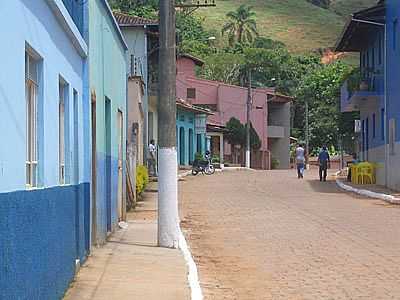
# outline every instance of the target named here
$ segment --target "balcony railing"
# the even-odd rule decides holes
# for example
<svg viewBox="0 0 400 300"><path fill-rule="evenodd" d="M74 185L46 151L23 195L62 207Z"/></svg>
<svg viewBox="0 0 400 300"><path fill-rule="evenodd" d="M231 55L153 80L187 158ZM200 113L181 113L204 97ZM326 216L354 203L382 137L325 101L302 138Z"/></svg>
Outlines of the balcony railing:
<svg viewBox="0 0 400 300"><path fill-rule="evenodd" d="M376 99L379 95L383 95L384 91L384 79L382 75L378 74L373 74L369 77L364 78L356 77L351 77L345 81L341 88L341 110L345 112L346 111L355 111L359 110L359 106L362 105L361 100Z"/></svg>

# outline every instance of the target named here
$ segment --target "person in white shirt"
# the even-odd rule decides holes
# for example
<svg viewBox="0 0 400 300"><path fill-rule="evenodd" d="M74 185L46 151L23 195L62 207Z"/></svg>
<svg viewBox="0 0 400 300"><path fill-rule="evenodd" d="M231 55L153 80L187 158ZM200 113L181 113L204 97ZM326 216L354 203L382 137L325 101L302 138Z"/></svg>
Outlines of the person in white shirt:
<svg viewBox="0 0 400 300"><path fill-rule="evenodd" d="M298 145L295 152L295 157L297 169L298 178L304 178L305 160L305 151L301 144L298 144Z"/></svg>
<svg viewBox="0 0 400 300"><path fill-rule="evenodd" d="M157 176L156 166L157 150L154 139L152 139L149 144L148 149L149 155L148 160L149 174L152 176Z"/></svg>

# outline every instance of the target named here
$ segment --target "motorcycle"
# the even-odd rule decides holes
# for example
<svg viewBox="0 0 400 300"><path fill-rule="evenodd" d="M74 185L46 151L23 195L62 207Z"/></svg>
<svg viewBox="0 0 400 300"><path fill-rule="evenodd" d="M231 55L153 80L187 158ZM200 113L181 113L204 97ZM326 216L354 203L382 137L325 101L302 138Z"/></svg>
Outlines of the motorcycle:
<svg viewBox="0 0 400 300"><path fill-rule="evenodd" d="M211 158L206 156L206 159L204 160L196 160L193 162L192 169L192 175L196 176L196 175L200 173L208 175L211 175L215 173L215 169L211 161Z"/></svg>

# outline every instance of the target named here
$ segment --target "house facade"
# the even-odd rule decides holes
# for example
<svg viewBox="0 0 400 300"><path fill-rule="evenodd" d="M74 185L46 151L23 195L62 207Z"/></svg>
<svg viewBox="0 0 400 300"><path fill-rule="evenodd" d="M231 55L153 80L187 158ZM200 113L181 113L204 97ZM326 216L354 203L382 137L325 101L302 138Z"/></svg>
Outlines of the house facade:
<svg viewBox="0 0 400 300"><path fill-rule="evenodd" d="M76 7L76 17L70 14L63 2L59 0L40 0L34 1L16 0L1 2L0 9L3 13L0 22L1 28L12 28L12 30L1 30L0 37L9 45L0 49L3 58L0 76L0 126L2 141L0 148L0 262L0 299L54 299L61 298L74 276L77 263L84 261L89 250L90 182L90 144L85 140L90 128L90 121L84 110L88 108L88 101L85 97L85 86L88 49L83 34L87 20L84 7Z"/></svg>
<svg viewBox="0 0 400 300"><path fill-rule="evenodd" d="M140 79L143 83L143 94L140 101L136 92L131 93L128 85L128 92L136 97L128 97L128 105L137 105L136 103L140 102L141 110L143 114L142 124L138 124L141 130L140 135L140 140L136 141L141 145L140 155L137 158L140 164L146 163L147 146L150 140L154 138L154 118L153 113L157 111L156 104L156 95L152 94L152 99L149 119L149 99L150 95L149 90L149 57L151 50L152 41L156 38L155 33L158 29L158 22L153 20L129 15L117 12L113 13L120 27L128 47L127 56L127 72L131 78L135 78ZM138 119L137 115L131 117Z"/></svg>
<svg viewBox="0 0 400 300"><path fill-rule="evenodd" d="M89 19L89 32L88 36L89 50L89 87L91 103L91 135L92 155L92 205L91 209L92 223L92 244L101 244L105 242L108 233L114 231L119 221L124 219L126 209L125 197L126 185L125 181L126 141L126 125L127 77L126 56L127 46L118 25L106 0L91 0L87 2Z"/></svg>
<svg viewBox="0 0 400 300"><path fill-rule="evenodd" d="M400 190L400 175L399 171L400 165L400 131L399 127L400 121L400 104L399 100L400 94L400 86L398 82L400 77L400 42L399 24L400 14L398 1L394 0L386 0L386 12L387 42L387 118L388 122L387 126L388 130L388 136L387 140L388 144L387 175L387 185L393 189Z"/></svg>
<svg viewBox="0 0 400 300"><path fill-rule="evenodd" d="M360 71L359 78L349 78L342 87L341 100L341 107L343 112L360 111L359 159L375 163L377 183L396 189L400 189L400 177L397 172L400 162L399 150L398 145L400 136L396 129L399 119L400 107L397 100L400 92L397 82L400 58L397 50L399 37L397 27L398 9L396 1L379 1L376 6L354 13L348 22L336 46L336 50L342 52L355 52L360 54Z"/></svg>
<svg viewBox="0 0 400 300"><path fill-rule="evenodd" d="M253 151L251 164L253 168L269 169L271 165L271 159L279 160L279 168L289 168L289 162L290 108L292 98L276 93L274 89L262 88L252 89L252 108L250 114L250 120L261 141L261 147L258 151ZM233 117L239 119L242 123L246 123L246 106L248 94L248 89L215 81L206 80L197 78L195 72L195 68L203 65L202 61L189 55L181 55L177 61L177 97L183 99L197 106L210 109L213 114L208 119L210 125L219 127L224 126ZM224 159L244 164L244 157L243 153L234 153L235 149L224 140L223 144ZM219 144L220 130L217 135L213 134L215 140L212 144Z"/></svg>
<svg viewBox="0 0 400 300"><path fill-rule="evenodd" d="M176 118L176 140L178 160L178 164L182 166L191 165L195 158L195 154L198 153L204 156L206 150L207 144L206 128L207 118L210 114L208 110L195 106L182 99L177 99L176 103L177 107Z"/></svg>

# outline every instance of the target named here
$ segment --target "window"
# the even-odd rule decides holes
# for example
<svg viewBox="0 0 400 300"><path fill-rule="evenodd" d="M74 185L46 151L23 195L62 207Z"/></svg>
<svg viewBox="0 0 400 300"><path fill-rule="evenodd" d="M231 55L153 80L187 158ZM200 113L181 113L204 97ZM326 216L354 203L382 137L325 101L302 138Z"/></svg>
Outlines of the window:
<svg viewBox="0 0 400 300"><path fill-rule="evenodd" d="M65 112L67 93L68 88L65 82L60 77L59 84L59 184L66 184L66 180L65 169L66 171L65 162L65 142L66 132L65 127L66 121L65 116Z"/></svg>
<svg viewBox="0 0 400 300"><path fill-rule="evenodd" d="M361 125L362 129L361 129L362 131L362 152L366 151L365 150L365 122L366 121L362 120L362 127Z"/></svg>
<svg viewBox="0 0 400 300"><path fill-rule="evenodd" d="M372 116L372 134L373 140L376 136L376 117L375 112Z"/></svg>
<svg viewBox="0 0 400 300"><path fill-rule="evenodd" d="M371 61L371 66L374 71L375 67L375 48L372 48L371 51L372 59L371 57L372 63Z"/></svg>
<svg viewBox="0 0 400 300"><path fill-rule="evenodd" d="M395 153L395 146L396 128L396 120L394 119L390 119L389 124L389 143L390 155L394 155Z"/></svg>
<svg viewBox="0 0 400 300"><path fill-rule="evenodd" d="M393 23L393 50L396 50L397 44L397 34L398 20L396 19Z"/></svg>
<svg viewBox="0 0 400 300"><path fill-rule="evenodd" d="M150 142L153 138L154 140L154 119L153 112L148 112L148 139Z"/></svg>
<svg viewBox="0 0 400 300"><path fill-rule="evenodd" d="M385 140L385 111L382 107L381 112L381 116L380 120L381 126L381 139L384 140Z"/></svg>
<svg viewBox="0 0 400 300"><path fill-rule="evenodd" d="M196 97L196 89L194 88L187 88L187 99L195 99Z"/></svg>
<svg viewBox="0 0 400 300"><path fill-rule="evenodd" d="M382 33L379 33L378 44L379 42L378 49L378 62L380 66L382 63L382 54L383 42Z"/></svg>
<svg viewBox="0 0 400 300"><path fill-rule="evenodd" d="M196 134L197 145L196 149L198 153L202 153L202 135L200 134Z"/></svg>
<svg viewBox="0 0 400 300"><path fill-rule="evenodd" d="M364 51L362 54L362 67L363 69L366 65L366 55Z"/></svg>
<svg viewBox="0 0 400 300"><path fill-rule="evenodd" d="M38 116L37 109L38 87L38 63L27 51L25 54L25 86L26 108L26 183L27 187L37 187L37 181L38 163L37 154L37 130Z"/></svg>

